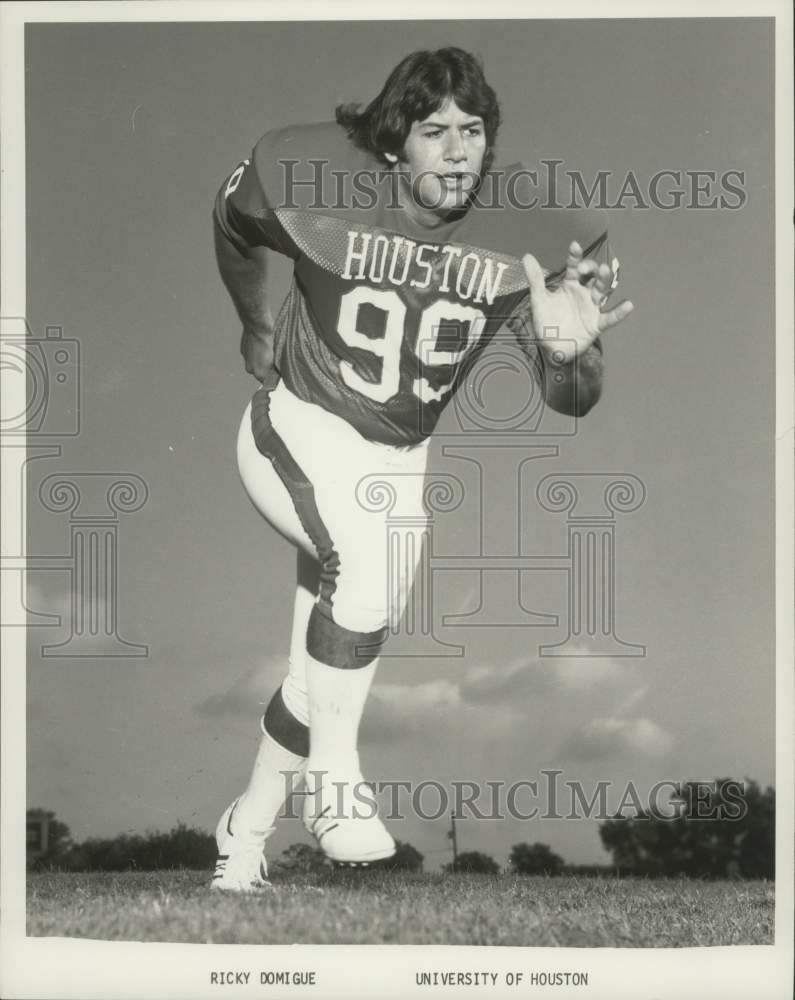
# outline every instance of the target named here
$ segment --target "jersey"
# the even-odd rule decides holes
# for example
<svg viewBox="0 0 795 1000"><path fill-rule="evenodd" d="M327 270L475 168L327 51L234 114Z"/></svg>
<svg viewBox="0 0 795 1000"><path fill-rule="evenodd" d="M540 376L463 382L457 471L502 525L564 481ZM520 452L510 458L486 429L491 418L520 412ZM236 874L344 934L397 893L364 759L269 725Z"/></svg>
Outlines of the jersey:
<svg viewBox="0 0 795 1000"><path fill-rule="evenodd" d="M524 209L506 199L506 179L519 175L521 164L485 173L475 198L466 210L434 227L423 227L403 209L396 195L394 172L351 143L344 128L334 122L284 128L266 133L219 190L213 215L224 236L242 250L260 245L290 257L295 262L291 288L274 324L274 363L289 391L342 417L368 439L396 446L413 445L430 435L445 405L496 331L506 323L514 330L528 321L528 285L520 257L531 251L552 281L563 273L569 243L576 238L589 257L607 255L606 217L602 211L541 208Z"/></svg>

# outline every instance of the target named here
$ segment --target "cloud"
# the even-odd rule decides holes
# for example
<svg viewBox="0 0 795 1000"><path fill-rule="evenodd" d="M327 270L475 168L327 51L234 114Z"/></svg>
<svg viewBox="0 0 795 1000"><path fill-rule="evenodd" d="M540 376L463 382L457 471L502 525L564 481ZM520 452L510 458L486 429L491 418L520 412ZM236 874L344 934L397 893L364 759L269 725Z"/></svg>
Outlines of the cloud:
<svg viewBox="0 0 795 1000"><path fill-rule="evenodd" d="M272 695L274 685L286 672L287 666L286 657L274 657L245 671L226 690L211 695L196 706L195 711L197 715L204 717L251 717L252 707L257 705L266 706Z"/></svg>
<svg viewBox="0 0 795 1000"><path fill-rule="evenodd" d="M545 657L523 658L504 665L471 668L464 677L461 686L463 699L474 704L502 705L509 708L522 703L524 698L559 693L589 692L598 689L624 688L636 683L637 669L633 664L615 659L590 655L588 649L583 646L580 655L572 657Z"/></svg>
<svg viewBox="0 0 795 1000"><path fill-rule="evenodd" d="M527 698L551 692L555 687L553 671L550 667L538 661L519 660L509 663L501 667L489 666L482 666L470 668L463 677L460 686L462 699L471 704L496 707L502 705L510 706Z"/></svg>
<svg viewBox="0 0 795 1000"><path fill-rule="evenodd" d="M444 677L415 683L376 683L368 699L360 730L361 742L372 744L390 744L413 738L452 719L460 726L462 713L483 707L488 710L480 718L479 727L492 726L502 731L515 724L517 720L526 721L526 705L532 700L551 699L558 695L568 699L580 693L589 699L597 691L620 692L623 707L633 704L645 694L645 688L636 689L637 668L629 663L588 655L584 648L583 655L572 658L524 658L501 664L471 666L453 680ZM195 707L196 714L202 717L250 718L253 706L265 705L286 669L286 657L273 657L263 663L248 667L224 690L212 694ZM586 730L565 744L567 752L576 755L582 752L581 745L589 741L596 746L596 755L606 756L610 740L630 746L645 740L652 746L654 739L642 726L637 730L620 729L617 735L601 730L597 724L594 731Z"/></svg>
<svg viewBox="0 0 795 1000"><path fill-rule="evenodd" d="M618 687L633 683L637 676L637 666L629 661L594 655L584 646L579 655L565 658L544 658L544 664L552 660L551 668L558 688L569 691L588 691L598 687Z"/></svg>
<svg viewBox="0 0 795 1000"><path fill-rule="evenodd" d="M450 710L457 711L461 705L461 695L458 685L446 680L437 680L412 685L394 684L381 684L372 690L361 725L362 742L375 743L394 742L425 730L429 723L436 724Z"/></svg>
<svg viewBox="0 0 795 1000"><path fill-rule="evenodd" d="M560 747L559 754L561 758L576 761L589 761L664 756L674 747L673 736L649 718L622 719L614 717L595 718L581 729L570 734Z"/></svg>
<svg viewBox="0 0 795 1000"><path fill-rule="evenodd" d="M448 708L459 705L461 700L458 686L447 680L437 680L416 685L382 684L373 692L379 702L389 704L391 708L397 706L402 710L417 713Z"/></svg>
<svg viewBox="0 0 795 1000"><path fill-rule="evenodd" d="M576 657L526 657L503 664L477 665L456 676L456 680L440 679L412 684L384 684L374 687L368 703L362 725L362 738L371 743L395 742L442 724L446 713L454 713L460 724L461 712L484 708L479 727L493 725L502 730L526 719L526 706L533 702L552 703L556 697L565 699L570 709L579 696L580 704L602 691L622 697L622 704L631 704L645 695L645 688L638 689L638 669L634 664L616 659L592 656L585 646Z"/></svg>
<svg viewBox="0 0 795 1000"><path fill-rule="evenodd" d="M622 700L616 708L614 714L617 716L623 715L636 707L645 697L649 690L649 685L643 685L631 692Z"/></svg>

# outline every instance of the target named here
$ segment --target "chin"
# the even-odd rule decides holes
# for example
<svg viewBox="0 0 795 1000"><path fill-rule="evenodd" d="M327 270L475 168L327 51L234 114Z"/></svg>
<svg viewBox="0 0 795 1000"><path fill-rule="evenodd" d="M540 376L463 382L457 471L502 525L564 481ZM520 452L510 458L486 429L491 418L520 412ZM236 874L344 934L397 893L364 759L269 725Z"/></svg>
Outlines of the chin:
<svg viewBox="0 0 795 1000"><path fill-rule="evenodd" d="M447 194L440 204L438 198L432 210L436 212L438 215L443 216L462 211L467 207L471 197L471 191L467 191L459 195L451 194Z"/></svg>

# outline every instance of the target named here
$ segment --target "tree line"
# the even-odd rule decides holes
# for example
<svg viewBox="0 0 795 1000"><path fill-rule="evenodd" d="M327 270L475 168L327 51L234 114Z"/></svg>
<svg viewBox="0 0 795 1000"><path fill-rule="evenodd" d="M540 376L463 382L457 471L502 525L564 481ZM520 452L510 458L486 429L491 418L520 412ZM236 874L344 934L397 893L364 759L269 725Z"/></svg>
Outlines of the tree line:
<svg viewBox="0 0 795 1000"><path fill-rule="evenodd" d="M617 816L600 824L600 839L612 858L612 865L569 865L545 843L515 843L510 851L509 870L515 874L557 876L565 874L669 877L682 875L703 878L774 878L775 792L771 786L763 790L754 780L741 783L719 778L705 789L704 783L684 782L675 788L664 815L638 809L633 817ZM31 867L40 870L55 868L67 871L147 871L172 868L211 869L215 861L216 845L213 835L179 824L167 833L122 834L112 838L91 838L79 843L73 842L68 828L50 812L29 809L28 819L47 816L49 829L47 850L33 859ZM316 874L331 867L321 849L306 843L292 844L271 866L272 872ZM493 857L478 851L461 852L443 869L448 873L499 874L503 869ZM398 841L396 854L378 867L406 871L422 871L425 857L410 844Z"/></svg>

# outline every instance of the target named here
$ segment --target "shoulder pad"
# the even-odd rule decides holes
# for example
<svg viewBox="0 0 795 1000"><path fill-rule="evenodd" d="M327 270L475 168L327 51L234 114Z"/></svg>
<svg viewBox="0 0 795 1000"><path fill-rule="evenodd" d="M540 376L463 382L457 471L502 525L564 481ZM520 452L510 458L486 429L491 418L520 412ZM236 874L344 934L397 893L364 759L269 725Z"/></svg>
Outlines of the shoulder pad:
<svg viewBox="0 0 795 1000"><path fill-rule="evenodd" d="M371 155L355 147L349 139L345 129L335 122L322 122L305 125L295 125L269 131L259 141L253 150L253 162L269 205L276 210L285 209L289 210L310 209L317 211L334 206L339 183L334 173L349 175L356 170L379 169L380 165Z"/></svg>

